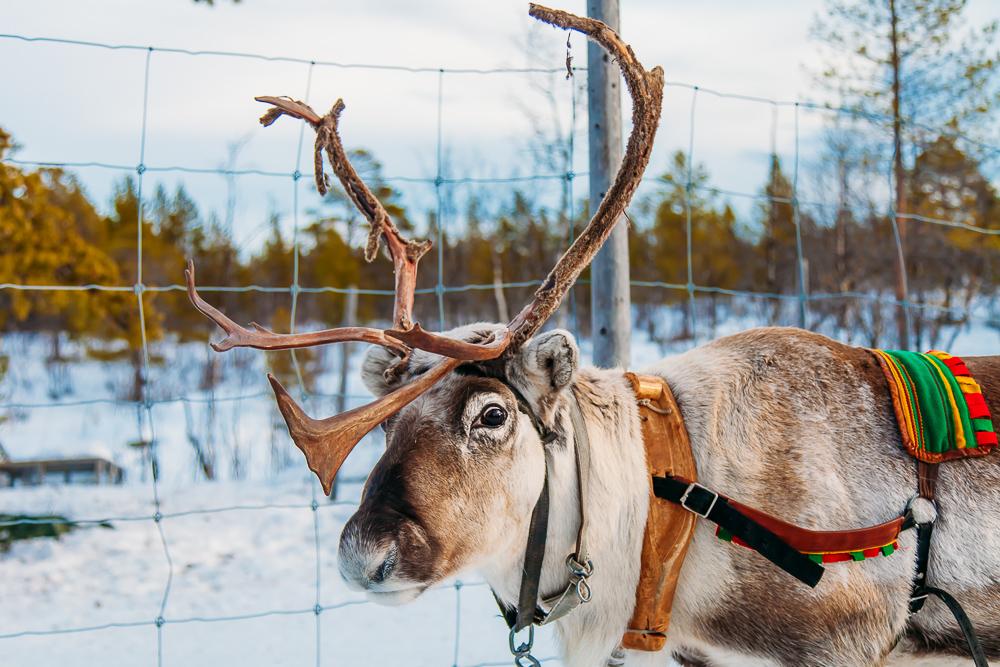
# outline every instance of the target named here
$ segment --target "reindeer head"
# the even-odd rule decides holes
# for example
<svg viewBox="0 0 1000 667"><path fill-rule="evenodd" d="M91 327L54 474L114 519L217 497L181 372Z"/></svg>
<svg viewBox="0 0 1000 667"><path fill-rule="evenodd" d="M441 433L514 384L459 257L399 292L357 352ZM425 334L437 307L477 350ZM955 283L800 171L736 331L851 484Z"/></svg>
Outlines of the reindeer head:
<svg viewBox="0 0 1000 667"><path fill-rule="evenodd" d="M650 157L661 108L663 80L660 67L647 72L616 33L601 22L531 4L530 15L555 26L582 32L605 48L619 63L633 102L633 127L619 172L590 222L553 268L528 305L507 325L479 324L440 333L427 332L411 319L417 264L431 243L405 239L349 162L337 130L343 102L339 100L322 118L304 103L277 97L256 98L274 106L260 120L266 126L284 114L307 121L316 130L315 171L319 193L326 193L323 153L349 196L372 226L365 259L374 260L383 241L394 265L396 297L391 330L351 327L297 334L276 334L256 324L242 328L205 301L196 292L193 263L187 269L188 291L193 304L229 335L213 347L218 351L240 346L274 350L354 340L372 343L363 365L364 382L377 398L372 403L323 420L311 419L272 376L270 380L292 438L328 493L343 461L364 435L381 423L386 431L387 450L369 475L359 509L346 525L340 544L340 571L349 584L368 590L378 602L406 602L430 585L501 550L527 521L544 480L544 446L559 439L558 407L576 372L579 355L571 334L558 330L535 336L609 236L637 188Z"/></svg>
<svg viewBox="0 0 1000 667"><path fill-rule="evenodd" d="M433 583L463 569L483 563L490 555L508 552L539 495L544 472L543 433L551 432L563 444L561 424L554 422L555 408L575 375L579 354L570 333L552 330L535 337L515 351L490 362L464 362L384 423L387 449L370 474L359 509L348 522L341 537L339 567L349 586L365 589L380 602L405 602ZM392 390L383 375L395 362L391 354L373 347L364 360L363 379L376 396ZM497 334L498 324L477 324L449 331L448 336L473 343ZM418 350L411 357L404 383L435 366L435 356Z"/></svg>

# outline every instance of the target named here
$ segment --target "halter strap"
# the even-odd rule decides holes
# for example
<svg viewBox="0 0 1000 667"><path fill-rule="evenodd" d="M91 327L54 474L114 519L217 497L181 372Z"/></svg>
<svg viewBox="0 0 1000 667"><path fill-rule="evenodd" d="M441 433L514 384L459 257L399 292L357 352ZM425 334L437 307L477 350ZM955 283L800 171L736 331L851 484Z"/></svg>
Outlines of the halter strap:
<svg viewBox="0 0 1000 667"><path fill-rule="evenodd" d="M589 437L583 415L575 395L570 395L570 416L573 427L574 450L578 484L578 499L580 523L576 541L576 550L565 559L570 578L566 586L553 595L539 599L541 571L545 553L549 510L549 451L545 449L545 475L542 488L530 518L517 606L511 609L493 592L505 621L512 632L511 646L517 656L512 634L535 625L545 625L564 617L581 604L590 600L591 592L587 580L594 570L586 545L587 514L584 507L589 491L591 457ZM544 425L518 390L508 384L518 401L519 409L527 415L545 445L555 440L555 433ZM530 640L520 648L530 650Z"/></svg>

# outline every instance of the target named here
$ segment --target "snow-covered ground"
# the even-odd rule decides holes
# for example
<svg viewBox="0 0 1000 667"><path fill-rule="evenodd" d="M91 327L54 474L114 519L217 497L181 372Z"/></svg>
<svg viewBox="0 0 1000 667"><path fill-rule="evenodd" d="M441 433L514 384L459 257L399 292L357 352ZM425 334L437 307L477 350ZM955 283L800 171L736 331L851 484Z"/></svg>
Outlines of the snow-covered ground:
<svg viewBox="0 0 1000 667"><path fill-rule="evenodd" d="M0 340L0 352L11 358L9 374L0 386L0 411L11 418L0 426L0 441L13 458L96 451L117 461L127 472L126 484L116 487L53 487L0 489L0 513L61 514L76 520L112 518L112 528L85 526L57 540L41 539L18 543L0 558L0 666L95 665L110 667L161 664L187 667L301 665L323 664L436 665L509 664L506 631L486 585L470 579L458 588L453 581L430 591L409 606L380 608L345 589L336 571L336 546L343 523L352 513L364 476L383 446L375 434L349 457L338 503L325 500L278 420L263 375L263 355L249 350L223 354L223 381L214 390L216 413L208 414L212 394L197 388L206 350L203 344L156 347L163 360L152 368L152 416L120 399L132 373L127 364L79 360L59 370L44 365L48 342L10 335ZM997 330L977 326L961 331L951 349L958 354L1000 353ZM188 433L216 442L218 481L201 480ZM156 507L148 465L131 441L154 437L161 472L157 488L162 521L152 521ZM632 347L635 367L642 367L671 349L638 337ZM330 369L318 378L318 393L336 392L336 354L331 352ZM317 416L335 412L333 397L313 395L306 405ZM536 655L545 657L557 654L549 631L539 631ZM355 372L351 372L351 406L366 400ZM752 322L735 318L719 327L719 335L744 328ZM90 627L94 631L36 635L30 633Z"/></svg>
<svg viewBox="0 0 1000 667"><path fill-rule="evenodd" d="M311 507L314 483L296 470L269 482L226 482L178 487L161 501L161 527L170 553L170 566L153 515L155 509L149 487L137 484L118 487L49 487L0 492L0 505L6 511L56 512L77 518L134 517L138 520L113 520L113 528L83 527L57 540L43 539L17 542L0 560L0 635L141 622L135 627L108 627L91 632L0 638L0 665L92 665L110 667L157 664L157 620L171 570L172 578L162 617L162 664L187 667L229 665L252 667L316 664L317 645L324 665L472 665L488 662L508 663L506 630L487 587L477 580L443 584L406 607L382 608L345 589L336 570L336 547L342 525L354 510L351 500L331 504L321 497L315 514ZM539 657L557 653L547 631L538 632ZM259 617L211 622L204 619L265 614ZM359 485L347 485L343 496L356 499ZM316 616L317 589L322 612ZM203 514L205 508L231 508Z"/></svg>

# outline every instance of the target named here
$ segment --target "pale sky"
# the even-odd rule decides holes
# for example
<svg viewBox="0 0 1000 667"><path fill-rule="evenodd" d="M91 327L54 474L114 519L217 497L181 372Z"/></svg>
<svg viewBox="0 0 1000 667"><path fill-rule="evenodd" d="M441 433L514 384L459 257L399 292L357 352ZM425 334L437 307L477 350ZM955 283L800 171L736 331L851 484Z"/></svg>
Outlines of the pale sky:
<svg viewBox="0 0 1000 667"><path fill-rule="evenodd" d="M3 0L3 34L198 50L237 51L315 60L431 68L563 67L565 33L535 23L522 0L464 0L382 1L254 0L208 7L185 0ZM823 6L820 0L785 2L622 0L622 35L648 67L663 65L668 80L726 92L786 100L820 98L807 68L818 64L817 47L808 37L808 26ZM3 64L0 122L22 146L17 159L136 165L139 161L145 51L113 50L0 38L0 60ZM154 51L150 59L149 102L144 163L150 167L177 166L211 169L225 164L228 144L246 138L237 168L293 172L300 127L286 118L267 130L256 124L263 107L251 99L258 94L305 96L310 66L231 57L193 56ZM527 175L537 170L526 148L531 134L530 112L543 119L553 118L541 90L550 90L557 102L555 117L568 127L572 84L561 75L447 74L443 80L442 142L450 177ZM347 146L372 149L389 176L433 178L436 168L438 72L421 73L315 66L308 101L323 112L339 96L347 103L340 130ZM694 157L708 166L715 187L756 193L765 179L774 120L778 151L790 166L794 143L794 110L779 108L699 93L695 117ZM238 178L235 235L248 248L259 241L266 212L273 209L291 224L293 186L289 177L242 176ZM667 87L663 119L648 176L662 172L671 151L688 148L691 89ZM185 184L204 211L224 215L227 183L221 175L147 173L144 186ZM96 200L106 205L113 183L128 172L86 166L76 170ZM815 160L821 113L799 111L800 143L803 165ZM427 210L436 204L432 185L397 183L414 209ZM576 171L586 171L586 103L579 106ZM980 23L999 13L994 0L971 0L969 19ZM584 38L576 34L572 41L576 66L586 66ZM302 182L300 213L316 203L309 182ZM559 183L546 181L532 185L540 196L552 196ZM586 8L582 0L565 0L557 6L582 14ZM509 184L482 186L499 199L512 190ZM311 137L307 137L300 168L309 172ZM586 181L580 178L575 196L586 195ZM749 210L749 202L734 200L739 210ZM452 191L460 200L462 185Z"/></svg>

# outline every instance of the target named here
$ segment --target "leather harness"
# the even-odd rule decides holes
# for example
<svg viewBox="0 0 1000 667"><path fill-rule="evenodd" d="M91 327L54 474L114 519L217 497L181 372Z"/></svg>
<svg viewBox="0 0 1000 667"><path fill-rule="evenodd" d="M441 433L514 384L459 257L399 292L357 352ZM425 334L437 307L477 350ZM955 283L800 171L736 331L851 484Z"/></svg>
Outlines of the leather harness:
<svg viewBox="0 0 1000 667"><path fill-rule="evenodd" d="M645 533L643 538L640 573L636 591L636 606L621 643L624 648L647 651L657 651L663 648L670 619L672 604L681 567L694 532L697 516L678 505L656 498L651 489ZM697 482L697 473L688 436L680 411L666 383L661 378L625 373L637 398L648 470L651 477L679 477Z"/></svg>
<svg viewBox="0 0 1000 667"><path fill-rule="evenodd" d="M926 583L933 522L917 524L908 508L896 519L867 528L839 531L816 531L796 526L759 510L738 503L697 483L690 443L682 417L668 384L661 377L626 374L637 398L648 465L652 479L652 494L644 539L635 611L620 644L625 648L655 652L663 648L670 619L670 609L680 570L698 516L709 520L804 583L814 587L824 572L816 556L833 552L860 554L893 543L903 529L917 528L917 569L910 598L910 614L919 611L930 594L939 597L954 615L966 639L976 667L989 667L986 657L967 614L953 596ZM939 464L917 461L918 496L933 502Z"/></svg>
<svg viewBox="0 0 1000 667"><path fill-rule="evenodd" d="M635 392L651 484L648 515L643 540L634 611L619 646L638 651L660 651L665 645L679 575L699 517L717 523L719 535L752 549L804 583L815 588L823 574L822 563L851 558L828 559L829 554L847 553L855 560L863 560L871 551L890 554L901 531L917 528L917 570L910 601L910 613L919 612L929 594L937 596L949 607L963 631L976 667L989 667L967 613L951 595L925 583L933 523L916 524L908 506L902 516L878 525L853 530L819 531L803 528L729 498L699 484L690 443L682 415L668 384L663 378L626 372L625 376ZM508 607L494 594L510 632L510 648L517 666L540 665L531 654L534 626L546 624L563 617L592 597L587 579L595 568L587 556L585 500L589 481L590 444L578 403L570 400L579 490L581 520L575 552L566 558L570 583L556 594L539 601L538 594L548 521L548 451L544 485L531 515L517 608ZM918 461L918 496L933 502L937 476L937 464ZM544 426L515 387L509 386L546 446L557 436ZM515 635L526 628L530 632L526 642L518 643Z"/></svg>

